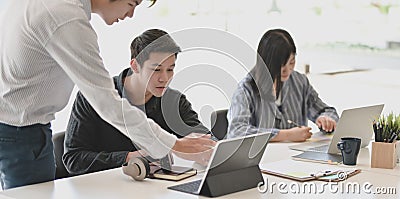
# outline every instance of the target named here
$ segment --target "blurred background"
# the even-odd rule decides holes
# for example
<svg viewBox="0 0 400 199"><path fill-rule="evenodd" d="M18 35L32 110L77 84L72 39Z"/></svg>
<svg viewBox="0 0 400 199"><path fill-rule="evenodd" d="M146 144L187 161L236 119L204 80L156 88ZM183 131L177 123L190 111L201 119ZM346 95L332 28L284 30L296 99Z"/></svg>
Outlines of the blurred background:
<svg viewBox="0 0 400 199"><path fill-rule="evenodd" d="M130 56L129 46L133 38L149 28L159 28L171 33L197 27L211 28L231 34L240 39L252 48L256 50L260 38L268 29L277 28L283 28L290 32L295 41L298 51L297 57L296 70L307 74L311 82L324 101L337 108L340 114L343 109L381 103L385 103L384 113L394 112L400 113L399 93L400 83L400 0L321 0L263 0L241 1L215 0L159 0L151 9L146 7L147 1L137 8L133 19L127 19L111 26L107 26L97 15L92 15L91 22L98 35L100 50L106 67L112 76L116 75L123 69L129 66ZM229 88L220 89L206 84L198 85L193 84L182 88L173 81L171 85L185 93L204 122L209 125L209 116L212 110L230 107L229 99L236 85L229 83ZM178 57L176 71L177 78L181 74L187 74L184 69L199 63L220 69L237 81L244 77L247 71L237 63L217 53L199 52L183 52ZM72 103L77 89L76 87L69 104L64 110L56 115L56 119L52 124L54 132L63 131L66 127ZM2 18L7 5L13 0L0 0L0 15ZM212 43L214 38L187 38L208 40Z"/></svg>

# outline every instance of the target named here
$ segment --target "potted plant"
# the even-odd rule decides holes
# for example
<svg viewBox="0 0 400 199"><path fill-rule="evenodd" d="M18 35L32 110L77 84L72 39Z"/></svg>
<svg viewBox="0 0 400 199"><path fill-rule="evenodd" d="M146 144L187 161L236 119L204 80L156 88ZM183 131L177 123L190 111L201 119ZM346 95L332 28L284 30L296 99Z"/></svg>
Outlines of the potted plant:
<svg viewBox="0 0 400 199"><path fill-rule="evenodd" d="M373 168L382 168L393 169L398 161L399 157L398 158L399 153L398 151L400 146L399 145L400 142L396 142L396 140L399 140L400 135L400 115L395 115L393 112L387 115L383 115L379 118L377 122L374 122L373 126L375 135L375 142L372 143L371 166Z"/></svg>
<svg viewBox="0 0 400 199"><path fill-rule="evenodd" d="M392 139L396 134L397 136L396 140L400 140L400 115L395 115L392 111L391 113L387 115L383 115L379 118L377 123L374 124L374 129L375 133L381 134L378 137L380 136L380 140L383 141L388 141Z"/></svg>

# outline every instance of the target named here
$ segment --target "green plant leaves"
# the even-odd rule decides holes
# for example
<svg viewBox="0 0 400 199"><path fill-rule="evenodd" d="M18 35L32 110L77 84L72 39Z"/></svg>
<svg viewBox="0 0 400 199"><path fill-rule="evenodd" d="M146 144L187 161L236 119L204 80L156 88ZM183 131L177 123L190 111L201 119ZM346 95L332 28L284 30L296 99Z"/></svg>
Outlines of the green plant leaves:
<svg viewBox="0 0 400 199"><path fill-rule="evenodd" d="M397 140L400 140L400 116L398 113L397 115L392 112L387 115L383 115L378 119L378 123L382 125L383 126L383 130L382 134L384 139L388 140L393 132L397 133L398 137Z"/></svg>

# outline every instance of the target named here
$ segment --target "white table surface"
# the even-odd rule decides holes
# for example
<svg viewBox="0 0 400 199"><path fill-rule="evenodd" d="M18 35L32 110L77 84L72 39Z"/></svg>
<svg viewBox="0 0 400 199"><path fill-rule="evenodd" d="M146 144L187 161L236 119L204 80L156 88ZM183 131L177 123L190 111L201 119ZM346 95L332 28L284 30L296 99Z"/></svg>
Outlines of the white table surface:
<svg viewBox="0 0 400 199"><path fill-rule="evenodd" d="M166 187L201 178L203 172L194 177L178 182L165 181L161 180L147 179L141 182L135 181L123 174L120 168L68 178L54 181L21 187L7 190L0 193L0 199L11 197L12 198L49 199L72 198L92 199L146 198L198 198L202 196L183 193L167 189ZM398 193L394 194L370 194L366 193L361 190L360 193L332 193L327 187L324 193L312 194L308 194L290 193L288 187L282 192L275 187L271 194L271 189L266 191L266 193L262 193L256 188L236 193L226 195L220 198L292 198L307 195L307 198L361 198L400 198L400 169L399 165L394 169L388 169L370 168L370 147L361 149L358 159L358 163L355 167L351 167L343 165L335 166L345 168L360 168L362 172L350 178L343 182L346 186L350 183L357 183L361 185L369 182L372 186L371 188L374 192L376 187L392 187ZM260 164L261 168L271 162L280 161L291 159L291 156L301 152L290 150L287 147L294 143L270 143L267 147L266 151ZM282 178L263 174L264 179L270 184L286 183L288 186L293 184L302 185L301 183ZM316 163L306 163L310 167L318 167L322 164ZM321 187L324 182L317 181L313 181L317 187ZM178 160L177 162L185 164L192 163ZM289 193L283 193L286 189Z"/></svg>

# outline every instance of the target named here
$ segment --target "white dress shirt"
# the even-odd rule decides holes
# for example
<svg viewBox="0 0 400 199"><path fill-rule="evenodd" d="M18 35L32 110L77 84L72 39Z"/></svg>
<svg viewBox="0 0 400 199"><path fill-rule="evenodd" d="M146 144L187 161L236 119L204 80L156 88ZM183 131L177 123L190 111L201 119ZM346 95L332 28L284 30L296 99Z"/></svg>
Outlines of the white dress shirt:
<svg viewBox="0 0 400 199"><path fill-rule="evenodd" d="M64 108L67 104L75 83L86 98L101 117L131 139L142 149L151 149L146 151L155 158L159 158L167 154L178 139L161 128L152 120L147 118L143 112L129 104L125 99L121 99L114 87L113 82L100 57L97 36L90 23L91 9L91 0L19 0L13 1L5 13L1 27L0 40L0 122L15 126L24 126L38 123L45 124L54 119L54 114Z"/></svg>

